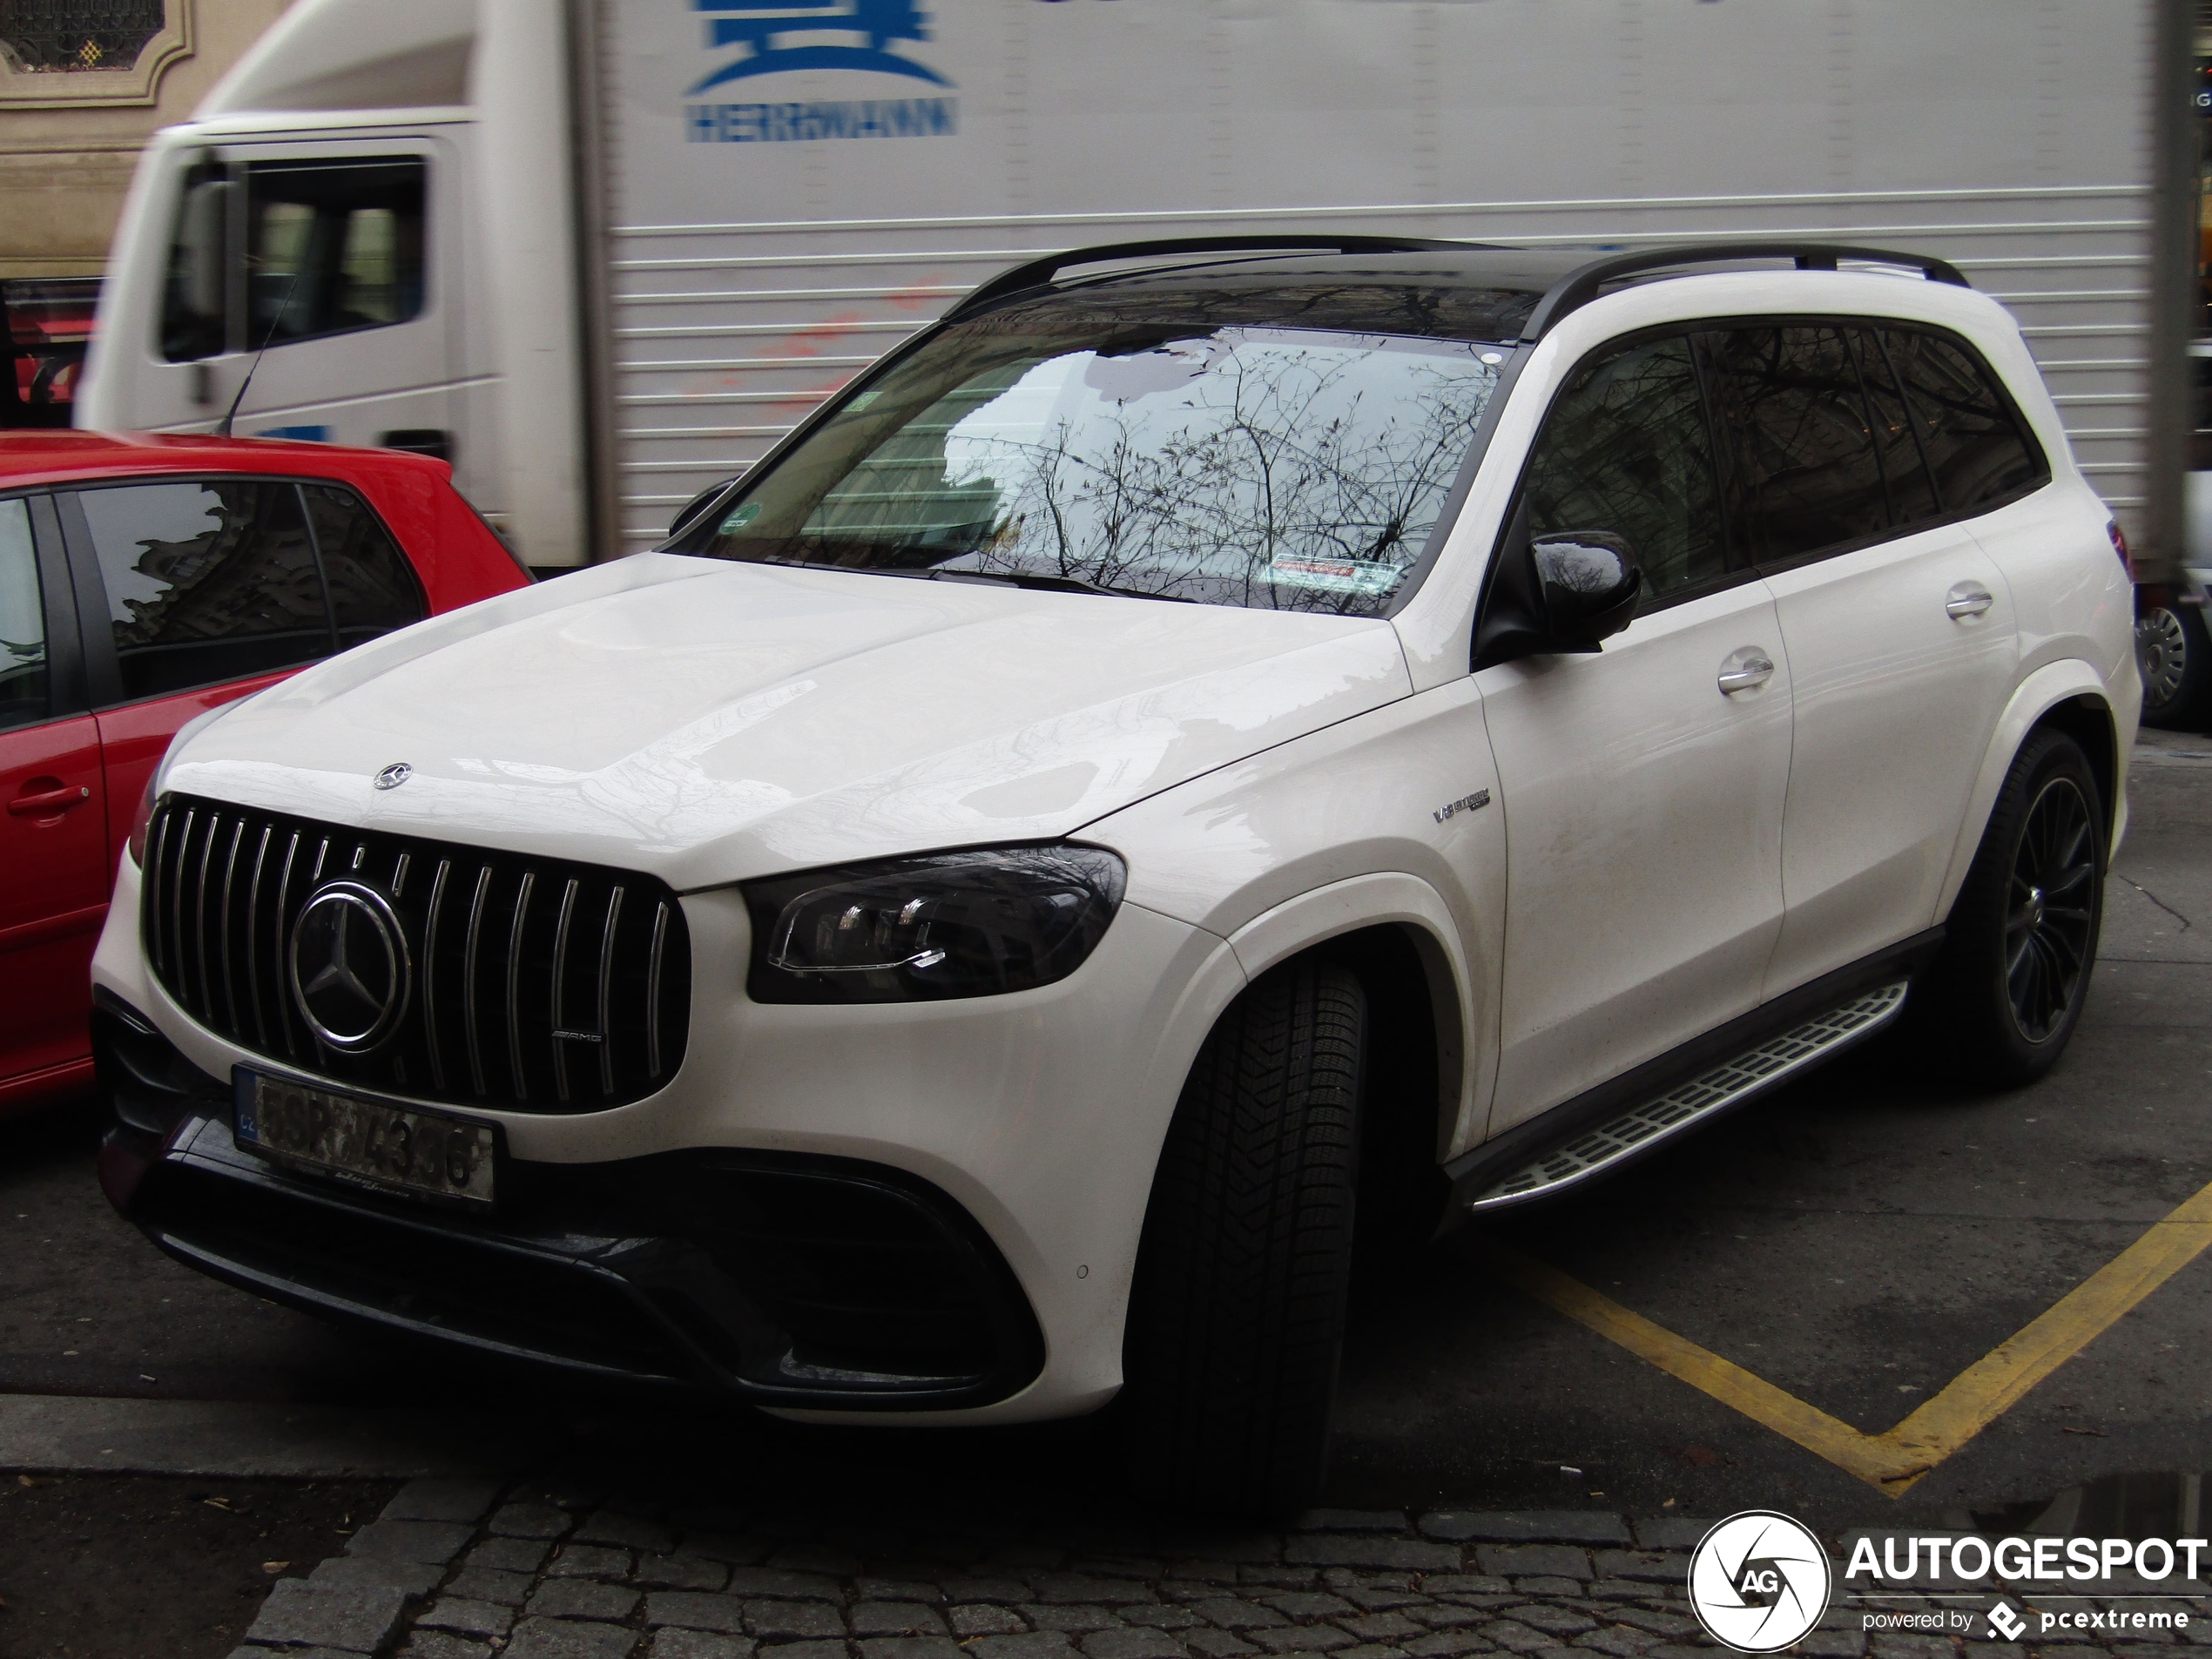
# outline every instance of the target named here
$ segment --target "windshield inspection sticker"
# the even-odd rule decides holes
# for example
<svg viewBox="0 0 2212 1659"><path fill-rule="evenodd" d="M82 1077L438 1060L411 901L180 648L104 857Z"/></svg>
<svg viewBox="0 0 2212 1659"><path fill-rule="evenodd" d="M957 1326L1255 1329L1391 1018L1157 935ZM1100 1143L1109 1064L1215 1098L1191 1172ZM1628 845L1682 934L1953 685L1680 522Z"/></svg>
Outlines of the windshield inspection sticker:
<svg viewBox="0 0 2212 1659"><path fill-rule="evenodd" d="M1399 566L1386 562L1326 557L1278 556L1269 565L1270 580L1276 586L1372 596L1387 592L1397 583L1402 573Z"/></svg>

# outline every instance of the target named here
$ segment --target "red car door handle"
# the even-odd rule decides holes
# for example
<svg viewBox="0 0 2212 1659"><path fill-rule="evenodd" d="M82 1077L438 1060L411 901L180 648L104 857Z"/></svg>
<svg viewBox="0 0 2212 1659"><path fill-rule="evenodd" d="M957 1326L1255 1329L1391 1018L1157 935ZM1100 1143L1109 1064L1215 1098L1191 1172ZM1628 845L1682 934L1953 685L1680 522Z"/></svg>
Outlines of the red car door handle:
<svg viewBox="0 0 2212 1659"><path fill-rule="evenodd" d="M44 815L59 813L90 799L91 792L87 786L20 795L8 802L7 810L10 814L18 816Z"/></svg>

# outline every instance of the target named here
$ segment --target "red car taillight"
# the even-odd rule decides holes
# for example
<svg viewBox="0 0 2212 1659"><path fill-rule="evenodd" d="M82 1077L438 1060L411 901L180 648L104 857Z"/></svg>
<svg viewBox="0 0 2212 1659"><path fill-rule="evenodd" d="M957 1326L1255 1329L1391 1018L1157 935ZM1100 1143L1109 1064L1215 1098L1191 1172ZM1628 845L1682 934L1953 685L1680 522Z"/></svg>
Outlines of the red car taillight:
<svg viewBox="0 0 2212 1659"><path fill-rule="evenodd" d="M158 772L150 776L134 815L128 840L129 854L133 863L143 868L145 840L155 804L155 779L158 775Z"/></svg>

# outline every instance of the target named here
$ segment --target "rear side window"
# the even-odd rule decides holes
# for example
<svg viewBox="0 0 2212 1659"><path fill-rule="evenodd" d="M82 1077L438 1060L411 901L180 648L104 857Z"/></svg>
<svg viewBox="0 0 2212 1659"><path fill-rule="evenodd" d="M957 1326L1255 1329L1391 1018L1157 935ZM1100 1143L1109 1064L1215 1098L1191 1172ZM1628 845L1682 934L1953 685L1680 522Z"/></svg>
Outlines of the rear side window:
<svg viewBox="0 0 2212 1659"><path fill-rule="evenodd" d="M1938 516L1940 509L1915 420L1894 378L1889 359L1875 331L1855 327L1850 333L1865 392L1877 447L1889 496L1892 526L1901 530Z"/></svg>
<svg viewBox="0 0 2212 1659"><path fill-rule="evenodd" d="M51 709L45 629L40 581L26 502L19 499L0 500L0 732L46 719Z"/></svg>
<svg viewBox="0 0 2212 1659"><path fill-rule="evenodd" d="M132 700L281 671L327 656L343 644L357 643L422 614L419 593L380 524L346 491L286 482L236 479L120 486L78 492L105 588L125 698ZM319 543L327 532L332 543L326 557ZM332 599L343 596L335 617Z"/></svg>
<svg viewBox="0 0 2212 1659"><path fill-rule="evenodd" d="M428 610L414 572L376 518L349 492L330 486L309 485L303 489L309 520L327 583L341 650L424 618Z"/></svg>
<svg viewBox="0 0 2212 1659"><path fill-rule="evenodd" d="M1633 544L1652 592L1662 596L1720 577L1725 570L1708 426L1688 340L1679 337L1647 341L1605 355L1581 368L1556 400L1532 454L1523 487L1532 534L1600 529L1623 536Z"/></svg>
<svg viewBox="0 0 2212 1659"><path fill-rule="evenodd" d="M1939 335L1915 330L1885 329L1880 335L1913 414L1921 443L1946 514L1963 513L1994 502L2040 479L2045 466L1998 390L1992 372L1957 344Z"/></svg>
<svg viewBox="0 0 2212 1659"><path fill-rule="evenodd" d="M1829 325L1737 328L1714 338L1712 359L1721 424L1729 456L1730 517L1745 559L1761 564L1790 561L1886 532L1890 523L1882 469L1854 357L1841 329Z"/></svg>

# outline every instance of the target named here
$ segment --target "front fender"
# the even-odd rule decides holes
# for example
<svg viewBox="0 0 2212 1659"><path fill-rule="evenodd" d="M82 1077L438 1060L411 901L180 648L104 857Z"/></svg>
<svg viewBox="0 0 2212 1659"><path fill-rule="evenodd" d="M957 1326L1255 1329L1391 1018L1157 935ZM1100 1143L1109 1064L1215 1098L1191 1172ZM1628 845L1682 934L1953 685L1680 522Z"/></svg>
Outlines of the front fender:
<svg viewBox="0 0 2212 1659"><path fill-rule="evenodd" d="M2127 825L2126 785L2132 724L2124 731L2114 708L2112 687L2093 664L2077 658L2051 663L2033 671L2017 687L1996 724L1972 792L1932 921L1947 918L1973 862L2011 764L2029 732L2056 705L2078 698L2091 698L2114 718L2115 759L2111 846L2117 851Z"/></svg>

